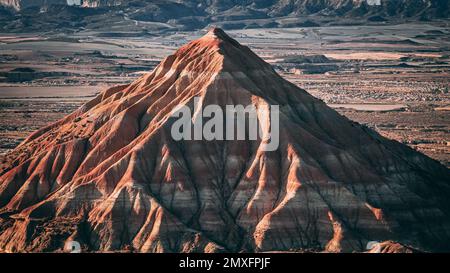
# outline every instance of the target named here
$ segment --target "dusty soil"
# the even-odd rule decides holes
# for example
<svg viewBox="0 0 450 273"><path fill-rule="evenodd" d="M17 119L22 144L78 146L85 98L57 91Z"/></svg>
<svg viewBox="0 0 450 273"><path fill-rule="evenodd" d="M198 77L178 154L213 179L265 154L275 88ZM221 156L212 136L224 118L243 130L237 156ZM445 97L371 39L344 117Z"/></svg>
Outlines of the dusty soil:
<svg viewBox="0 0 450 273"><path fill-rule="evenodd" d="M277 71L289 80L328 103L348 118L374 128L383 135L403 142L450 167L450 83L450 35L447 21L438 23L428 23L376 26L358 26L270 29L252 29L229 31L232 36L248 46L274 66ZM201 36L203 32L181 32L161 37L104 37L95 32L83 31L69 35L21 34L0 34L0 153L4 154L15 147L31 132L65 116L108 86L131 82L145 72L152 70L161 58L189 40ZM301 58L296 60L291 57L318 55L322 58Z"/></svg>

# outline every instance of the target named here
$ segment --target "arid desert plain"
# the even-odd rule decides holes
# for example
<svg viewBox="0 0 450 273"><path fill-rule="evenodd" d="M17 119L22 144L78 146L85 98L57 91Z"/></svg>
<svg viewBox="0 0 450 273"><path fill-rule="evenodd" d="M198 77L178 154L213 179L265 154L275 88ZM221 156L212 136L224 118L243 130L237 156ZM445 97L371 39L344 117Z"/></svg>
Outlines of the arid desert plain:
<svg viewBox="0 0 450 273"><path fill-rule="evenodd" d="M230 35L241 43L248 46L266 61L272 64L279 74L324 101L346 117L374 129L383 135L403 143L450 167L450 30L448 21L438 21L430 23L405 23L397 25L345 26L312 27L306 28L250 29L227 31ZM162 58L187 42L203 35L204 31L174 33L162 37L140 32L114 32L113 26L111 32L96 32L84 31L68 34L0 34L0 167L9 161L8 153L32 132L65 116L109 86L131 82L142 74L151 71Z"/></svg>

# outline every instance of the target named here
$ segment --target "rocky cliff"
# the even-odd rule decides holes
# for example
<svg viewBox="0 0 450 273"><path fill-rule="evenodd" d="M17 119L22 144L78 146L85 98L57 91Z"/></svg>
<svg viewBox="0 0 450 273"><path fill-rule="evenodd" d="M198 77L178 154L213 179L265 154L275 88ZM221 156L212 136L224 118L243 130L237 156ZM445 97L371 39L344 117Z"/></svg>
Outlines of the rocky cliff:
<svg viewBox="0 0 450 273"><path fill-rule="evenodd" d="M67 240L76 240L88 251L191 252L306 250L340 252L364 251L368 241L391 241L435 251L450 251L450 171L435 161L401 144L382 137L375 132L345 118L311 95L279 76L270 65L219 29L213 29L204 36L182 47L159 64L157 68L131 84L108 89L67 117L32 134L6 157L9 163L0 173L0 250L13 252L30 251L58 251ZM258 121L269 126L272 122L260 114L274 105L279 105L280 145L275 151L265 151L263 140L175 140L171 135L174 110L183 105L198 115L207 105L227 106L225 105L253 105L258 110ZM193 104L197 96L202 103Z"/></svg>

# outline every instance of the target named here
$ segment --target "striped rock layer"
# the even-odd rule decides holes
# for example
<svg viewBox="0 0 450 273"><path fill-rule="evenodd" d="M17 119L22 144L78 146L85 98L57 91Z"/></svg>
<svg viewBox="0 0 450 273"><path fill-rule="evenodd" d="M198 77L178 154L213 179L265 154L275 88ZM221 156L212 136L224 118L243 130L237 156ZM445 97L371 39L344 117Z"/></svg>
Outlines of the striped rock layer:
<svg viewBox="0 0 450 273"><path fill-rule="evenodd" d="M154 71L128 85L110 88L65 118L34 133L8 155L9 165L0 172L0 250L13 252L32 251L58 251L69 240L79 241L85 251L189 252L288 251L324 251L341 252L364 251L368 241L393 241L435 251L448 251L450 246L450 171L435 161L401 144L382 137L375 132L345 118L311 95L279 76L267 63L219 29L213 29L203 37L191 42L163 60ZM279 104L280 144L276 151L264 151L261 140L175 140L171 137L172 113L178 106L185 105L198 114L204 106L214 104L223 107L230 105L253 105L258 109L266 109ZM194 105L194 97L200 97L201 104Z"/></svg>

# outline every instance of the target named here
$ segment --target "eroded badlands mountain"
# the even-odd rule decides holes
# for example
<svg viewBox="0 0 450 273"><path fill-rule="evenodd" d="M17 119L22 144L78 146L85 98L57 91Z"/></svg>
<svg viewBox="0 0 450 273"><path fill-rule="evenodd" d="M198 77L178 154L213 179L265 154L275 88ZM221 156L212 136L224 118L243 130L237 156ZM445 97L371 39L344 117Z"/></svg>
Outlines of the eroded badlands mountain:
<svg viewBox="0 0 450 273"><path fill-rule="evenodd" d="M110 88L65 118L34 133L8 155L9 165L0 172L0 250L13 252L30 251L56 251L61 249L66 241L76 240L88 251L190 252L247 251L324 251L341 252L364 251L368 241L391 241L431 251L450 251L450 171L435 161L401 144L384 138L372 131L341 116L321 101L279 76L270 65L219 29L212 29L205 36L186 45L162 61L154 71L128 85ZM227 105L254 105L258 111L280 105L280 145L276 151L263 151L261 140L184 140L176 141L171 137L172 111L186 104L195 114L212 103L223 108ZM199 97L202 103L194 105L194 97ZM270 122L259 115L260 122Z"/></svg>

